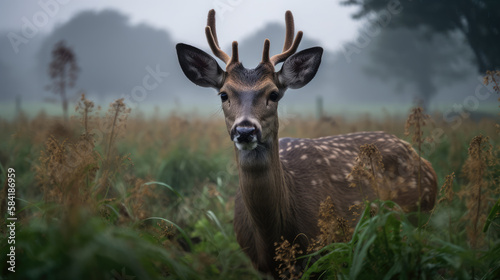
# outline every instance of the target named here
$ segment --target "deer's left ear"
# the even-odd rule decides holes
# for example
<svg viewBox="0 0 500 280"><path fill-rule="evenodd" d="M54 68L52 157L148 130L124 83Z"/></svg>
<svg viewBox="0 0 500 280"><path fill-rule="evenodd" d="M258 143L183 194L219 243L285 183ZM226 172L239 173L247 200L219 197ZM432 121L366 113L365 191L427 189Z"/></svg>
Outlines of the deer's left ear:
<svg viewBox="0 0 500 280"><path fill-rule="evenodd" d="M317 72L320 64L323 51L322 47L314 47L302 51L293 55L286 59L281 69L278 73L278 78L280 83L286 87L294 89L300 88L304 86L312 80Z"/></svg>

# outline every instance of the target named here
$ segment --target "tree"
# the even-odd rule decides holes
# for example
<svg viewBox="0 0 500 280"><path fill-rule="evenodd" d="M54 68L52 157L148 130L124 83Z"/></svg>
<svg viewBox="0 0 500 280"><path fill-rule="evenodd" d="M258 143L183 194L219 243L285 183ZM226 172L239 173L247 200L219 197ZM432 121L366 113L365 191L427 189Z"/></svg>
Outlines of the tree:
<svg viewBox="0 0 500 280"><path fill-rule="evenodd" d="M429 32L424 27L418 29L398 28L382 30L380 34L374 38L367 52L372 62L366 68L372 76L376 76L384 80L395 81L398 92L408 88L414 95L415 101L427 110L431 100L437 93L440 87L450 85L455 81L464 79L471 74L470 59L472 55L469 49L460 44L463 39L460 33L446 36Z"/></svg>
<svg viewBox="0 0 500 280"><path fill-rule="evenodd" d="M63 109L64 119L68 120L68 101L66 92L67 88L73 88L75 84L79 70L76 60L76 57L72 49L66 46L64 41L59 41L54 47L52 51L52 60L49 66L49 75L52 81L52 85L48 87L57 95L60 95Z"/></svg>
<svg viewBox="0 0 500 280"><path fill-rule="evenodd" d="M356 19L368 17L374 13L377 14L386 13L388 7L395 2L401 5L401 13L392 17L390 27L396 27L419 28L423 26L434 32L438 33L447 34L454 31L458 31L462 33L466 39L475 56L475 62L480 73L484 73L488 70L498 69L500 66L500 34L500 1L496 0L422 0L418 1L390 0L344 0L341 4L348 5L357 5L361 9L352 17Z"/></svg>

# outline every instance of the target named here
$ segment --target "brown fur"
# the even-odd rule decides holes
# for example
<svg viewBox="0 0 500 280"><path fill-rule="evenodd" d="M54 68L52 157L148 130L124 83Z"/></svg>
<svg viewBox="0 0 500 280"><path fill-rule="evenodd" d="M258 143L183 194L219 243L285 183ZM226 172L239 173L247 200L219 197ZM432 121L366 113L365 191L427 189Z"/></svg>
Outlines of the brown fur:
<svg viewBox="0 0 500 280"><path fill-rule="evenodd" d="M367 143L374 144L382 154L385 170L383 174L389 185L384 187L393 189L396 193L394 200L405 210L417 210L418 192L416 179L419 171L415 158L416 154L409 144L392 135L381 132L362 132L316 139L303 139L283 138L279 140L279 149L270 149L269 154L269 165L259 170L248 170L240 167L240 188L236 198L234 227L237 235L237 240L259 270L276 275L277 264L274 260L274 243L279 241L281 236L292 242L298 243L304 252L312 241L319 234L318 221L319 205L327 196L331 197L338 214L351 222L351 227L355 226L357 219L348 208L364 199L358 189L349 187L350 182L347 176L351 171L349 166L353 166L360 146ZM422 210L429 210L433 207L437 188L437 178L429 162L423 160L422 171ZM376 193L368 186L363 186L363 193L374 199Z"/></svg>

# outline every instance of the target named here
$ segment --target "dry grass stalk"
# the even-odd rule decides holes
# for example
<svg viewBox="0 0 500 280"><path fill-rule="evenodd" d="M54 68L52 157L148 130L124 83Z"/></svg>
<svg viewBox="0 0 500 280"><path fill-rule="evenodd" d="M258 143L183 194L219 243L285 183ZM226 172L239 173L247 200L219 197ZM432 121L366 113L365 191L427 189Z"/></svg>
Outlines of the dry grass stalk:
<svg viewBox="0 0 500 280"><path fill-rule="evenodd" d="M453 190L453 182L455 177L455 173L453 171L450 175L446 175L444 184L443 185L440 190L439 194L439 198L434 206L432 210L429 218L424 227L427 227L432 217L436 211L438 207L444 204L449 207L451 204L455 195L455 193ZM452 227L452 219L451 208L448 216L449 220L448 226L449 228L449 237L451 241Z"/></svg>
<svg viewBox="0 0 500 280"><path fill-rule="evenodd" d="M486 75L483 79L483 82L486 86L490 84L491 82L493 85L493 89L496 93L500 93L500 85L499 87L500 79L500 70L495 70L497 71L486 71ZM497 132L498 133L500 134L500 124L496 124ZM500 97L499 96L498 101L500 101Z"/></svg>
<svg viewBox="0 0 500 280"><path fill-rule="evenodd" d="M285 279L298 279L301 277L302 273L296 265L297 259L296 261L297 256L302 255L303 251L299 249L299 244L289 244L291 243L287 240L285 240L282 235L280 243L276 242L274 244L276 247L274 260L280 263L277 269L280 278Z"/></svg>
<svg viewBox="0 0 500 280"><path fill-rule="evenodd" d="M419 161L418 162L418 179L417 177L418 197L419 199L418 204L419 211L420 213L420 208L422 196L421 184L422 176L422 162L421 158L422 154L422 145L426 140L423 136L423 127L431 120L429 115L425 114L423 109L420 107L416 107L411 110L411 113L408 118L405 125L405 136L412 135L412 143L417 146L418 156L415 160Z"/></svg>
<svg viewBox="0 0 500 280"><path fill-rule="evenodd" d="M492 71L488 71L490 70L486 71L486 75L483 79L483 83L486 85L490 85L488 84L493 83L493 90L497 91L495 92L500 92L500 85L499 87L500 79L500 70Z"/></svg>
<svg viewBox="0 0 500 280"><path fill-rule="evenodd" d="M82 93L80 100L77 104L75 111L81 114L81 123L84 129L84 135L89 135L89 123L92 119L91 114L93 111L94 106L94 102L91 101L87 99L86 98L84 93Z"/></svg>
<svg viewBox="0 0 500 280"><path fill-rule="evenodd" d="M348 221L344 218L337 215L333 201L329 195L324 201L320 203L318 225L320 229L320 233L318 237L312 242L307 250L309 252L313 252L320 249L325 246L332 243L337 242L347 242L352 238L353 229L349 225Z"/></svg>
<svg viewBox="0 0 500 280"><path fill-rule="evenodd" d="M473 138L469 146L468 152L469 156L463 167L463 173L470 183L467 187L459 192L460 197L465 199L466 205L468 212L463 218L471 224L467 227L467 232L470 242L472 248L477 248L483 244L484 238L481 229L481 225L485 222L489 208L488 201L497 191L496 188L489 188L491 182L489 181L490 175L489 167L495 164L498 159L495 159L492 151L492 147L489 143L489 138L481 135Z"/></svg>
<svg viewBox="0 0 500 280"><path fill-rule="evenodd" d="M355 164L351 172L347 177L347 178L351 180L350 187L358 187L365 200L368 200L367 194L363 193L363 185L369 185L380 200L389 200L393 198L394 194L390 189L382 188L384 167L381 154L376 146L372 144L366 144L361 146L360 145L360 150L356 159L355 160Z"/></svg>
<svg viewBox="0 0 500 280"><path fill-rule="evenodd" d="M117 138L123 134L126 128L126 122L131 109L127 107L125 103L123 97L110 104L110 106L106 115L105 131L107 132L105 151L106 156L104 161L109 164L112 154L112 149L114 145Z"/></svg>
<svg viewBox="0 0 500 280"><path fill-rule="evenodd" d="M115 145L118 138L122 136L125 132L127 119L131 109L126 106L123 98L121 98L112 103L111 103L105 118L101 123L100 129L105 133L104 137L105 141L104 154L105 155L102 159L101 172L99 180L96 188L97 192L101 194L105 199L107 196L114 177L120 168L129 160L129 156L121 156L117 153Z"/></svg>
<svg viewBox="0 0 500 280"><path fill-rule="evenodd" d="M110 186L109 181L121 168L131 160L126 156L120 156L114 152L115 141L123 132L129 111L121 99L111 104L105 124L104 129L110 132L106 135L105 150L106 156L102 157L97 151L95 146L96 140L96 135L90 133L93 124L97 124L98 119L91 116L95 104L87 99L83 93L80 100L75 110L81 115L80 120L84 132L77 138L70 135L67 139L61 140L51 135L46 141L45 148L40 154L39 163L35 168L36 176L46 201L56 203L71 209L89 205L92 210L99 211L96 207L102 199L106 199L106 194L102 197L97 197L101 194L99 186L105 185ZM144 195L143 199L148 196L147 188L141 189L136 186L132 190L132 195L128 201L136 214L141 217L147 215L138 210L147 203L137 198ZM143 184L130 178L131 185ZM132 203L133 199L137 200Z"/></svg>
<svg viewBox="0 0 500 280"><path fill-rule="evenodd" d="M448 203L448 204L452 202L454 195L453 186L453 182L455 177L455 173L453 171L452 174L446 176L445 181L443 185L440 190L439 199L437 203L437 205L442 203L444 202Z"/></svg>
<svg viewBox="0 0 500 280"><path fill-rule="evenodd" d="M94 149L93 143L87 136L83 136L74 143L70 143L66 140L60 141L51 136L46 142L46 150L41 152L39 160L40 164L35 167L36 176L42 188L46 201L54 202L67 205L85 203L89 202L91 197L90 182L95 177L98 166L98 157Z"/></svg>
<svg viewBox="0 0 500 280"><path fill-rule="evenodd" d="M176 234L176 230L174 226L164 221L157 222L157 227L153 227L153 235L156 239L158 243L162 244L163 248L169 249L172 245L173 244L172 240L175 236Z"/></svg>
<svg viewBox="0 0 500 280"><path fill-rule="evenodd" d="M130 184L134 186L133 188L129 190L129 196L125 199L124 204L129 208L130 212L136 220L142 220L147 218L151 216L151 211L150 207L151 205L150 201L154 199L156 194L153 192L156 186L157 185L144 185L145 181L143 179L131 178Z"/></svg>

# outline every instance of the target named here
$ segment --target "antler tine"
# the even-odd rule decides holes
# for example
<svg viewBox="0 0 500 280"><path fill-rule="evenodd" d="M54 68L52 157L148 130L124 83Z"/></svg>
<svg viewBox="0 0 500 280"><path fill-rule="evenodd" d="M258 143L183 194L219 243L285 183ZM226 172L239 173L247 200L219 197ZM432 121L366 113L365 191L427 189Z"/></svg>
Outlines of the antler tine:
<svg viewBox="0 0 500 280"><path fill-rule="evenodd" d="M289 57L295 53L299 45L303 35L303 31L299 31L296 36L294 41L291 47L286 51L276 55L270 58L270 62L274 65L284 61Z"/></svg>
<svg viewBox="0 0 500 280"><path fill-rule="evenodd" d="M239 62L238 45L237 41L233 41L232 44L232 56L228 64L238 63Z"/></svg>
<svg viewBox="0 0 500 280"><path fill-rule="evenodd" d="M269 39L265 39L263 51L262 59L261 63L271 63L269 55L270 49L270 41Z"/></svg>
<svg viewBox="0 0 500 280"><path fill-rule="evenodd" d="M282 53L273 56L269 59L272 64L275 65L282 62L295 53L302 38L304 32L300 31L298 32L294 40L294 22L293 15L290 10L285 13L286 30L285 41Z"/></svg>
<svg viewBox="0 0 500 280"><path fill-rule="evenodd" d="M205 31L208 43L211 49L215 56L216 56L226 63L230 63L229 62L231 58L223 51L219 48L213 33L211 29L208 25L205 29Z"/></svg>
<svg viewBox="0 0 500 280"><path fill-rule="evenodd" d="M214 41L216 46L219 47L219 44L216 32L216 25L215 14L215 10L213 9L211 9L208 14L207 21L207 27L210 27Z"/></svg>
<svg viewBox="0 0 500 280"><path fill-rule="evenodd" d="M211 49L215 56L219 58L227 64L238 62L238 57L237 42L233 42L232 49L233 49L232 58L220 48L218 40L216 31L215 14L215 10L213 9L208 12L207 25L205 31L208 43Z"/></svg>
<svg viewBox="0 0 500 280"><path fill-rule="evenodd" d="M292 12L288 10L285 14L286 30L286 35L284 45L282 52L284 52L288 50L292 44L293 43L294 31L294 20Z"/></svg>

